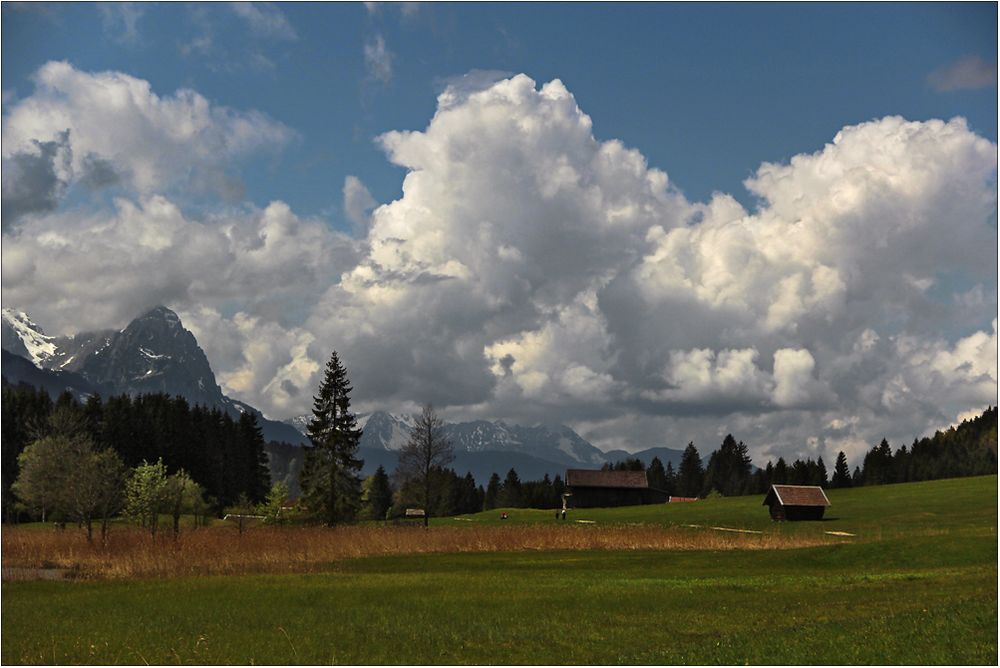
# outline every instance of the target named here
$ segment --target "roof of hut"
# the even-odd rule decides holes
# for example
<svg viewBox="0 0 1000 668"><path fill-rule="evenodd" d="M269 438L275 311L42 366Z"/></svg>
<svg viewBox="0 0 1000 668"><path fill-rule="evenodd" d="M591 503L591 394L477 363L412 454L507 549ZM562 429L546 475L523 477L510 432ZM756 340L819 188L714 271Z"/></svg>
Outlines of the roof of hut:
<svg viewBox="0 0 1000 668"><path fill-rule="evenodd" d="M821 486L782 485L772 485L762 505L770 505L771 499L776 498L781 505L786 506L822 506L826 507L831 505Z"/></svg>
<svg viewBox="0 0 1000 668"><path fill-rule="evenodd" d="M566 485L570 487L626 488L643 489L648 488L647 480L645 471L617 471L570 469L566 473Z"/></svg>

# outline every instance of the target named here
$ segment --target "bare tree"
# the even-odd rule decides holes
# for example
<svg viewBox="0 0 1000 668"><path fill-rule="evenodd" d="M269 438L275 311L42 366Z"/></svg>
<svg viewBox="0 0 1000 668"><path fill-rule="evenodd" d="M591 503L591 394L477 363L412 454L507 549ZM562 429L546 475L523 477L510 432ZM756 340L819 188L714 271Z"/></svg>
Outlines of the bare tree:
<svg viewBox="0 0 1000 668"><path fill-rule="evenodd" d="M427 526L437 495L433 473L435 469L442 468L453 461L454 457L452 445L444 436L443 431L444 423L436 414L431 404L427 404L416 418L410 433L409 442L400 450L397 475L405 481L413 482L422 494L421 502L424 510L424 525Z"/></svg>

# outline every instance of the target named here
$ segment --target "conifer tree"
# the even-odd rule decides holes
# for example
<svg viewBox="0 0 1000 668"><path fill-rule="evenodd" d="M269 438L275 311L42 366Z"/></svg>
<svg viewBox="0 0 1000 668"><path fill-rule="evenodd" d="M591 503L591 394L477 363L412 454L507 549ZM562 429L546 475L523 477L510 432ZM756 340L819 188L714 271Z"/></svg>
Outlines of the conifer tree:
<svg viewBox="0 0 1000 668"><path fill-rule="evenodd" d="M365 516L369 519L378 520L385 520L387 514L393 503L393 492L388 475L383 466L380 465L374 474L365 480L363 503Z"/></svg>
<svg viewBox="0 0 1000 668"><path fill-rule="evenodd" d="M674 470L672 462L668 461L665 471L664 478L664 485L663 490L670 496L675 495L677 488L677 475Z"/></svg>
<svg viewBox="0 0 1000 668"><path fill-rule="evenodd" d="M522 485L518 475L515 469L511 468L508 472L501 488L499 501L501 506L508 507L520 507L522 496Z"/></svg>
<svg viewBox="0 0 1000 668"><path fill-rule="evenodd" d="M242 465L243 477L239 486L240 490L247 494L251 501L258 502L263 501L269 491L270 477L265 449L265 442L255 414L246 412L241 415L237 425L241 450L239 459Z"/></svg>
<svg viewBox="0 0 1000 668"><path fill-rule="evenodd" d="M845 453L840 451L836 459L834 473L831 482L831 486L835 488L845 488L853 486L850 472L847 462Z"/></svg>
<svg viewBox="0 0 1000 668"><path fill-rule="evenodd" d="M667 485L666 472L661 461L658 457L654 457L646 471L647 478L647 482L650 488L665 491Z"/></svg>
<svg viewBox="0 0 1000 668"><path fill-rule="evenodd" d="M748 448L741 440L738 444L730 433L725 438L720 448L711 455L707 472L704 493L706 494L714 488L727 497L741 494L747 486L752 468Z"/></svg>
<svg viewBox="0 0 1000 668"><path fill-rule="evenodd" d="M693 497L699 495L704 482L704 471L699 453L691 441L684 451L679 468L677 484L678 496Z"/></svg>
<svg viewBox="0 0 1000 668"><path fill-rule="evenodd" d="M813 480L813 484L824 487L828 487L828 473L824 462L822 456L817 458L815 473Z"/></svg>
<svg viewBox="0 0 1000 668"><path fill-rule="evenodd" d="M488 510L494 509L498 506L501 484L500 476L494 471L489 480L485 491L483 509Z"/></svg>
<svg viewBox="0 0 1000 668"><path fill-rule="evenodd" d="M789 484L789 469L783 457L779 457L774 467L772 474L772 484Z"/></svg>
<svg viewBox="0 0 1000 668"><path fill-rule="evenodd" d="M362 432L357 426L355 416L350 410L350 394L353 389L349 382L345 368L334 350L313 403L313 416L308 425L307 434L313 446L306 454L301 480L304 498L308 507L319 515L328 526L355 519L359 508L361 494L359 472L364 462L356 457L359 442Z"/></svg>

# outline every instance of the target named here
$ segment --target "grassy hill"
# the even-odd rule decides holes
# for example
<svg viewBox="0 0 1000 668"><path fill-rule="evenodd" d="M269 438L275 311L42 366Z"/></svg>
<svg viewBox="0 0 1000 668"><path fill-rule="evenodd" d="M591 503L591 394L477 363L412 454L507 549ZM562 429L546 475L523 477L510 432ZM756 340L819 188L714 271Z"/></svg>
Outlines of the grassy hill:
<svg viewBox="0 0 1000 668"><path fill-rule="evenodd" d="M602 664L757 663L848 663L995 664L997 657L997 476L830 492L829 520L818 523L771 523L759 497L720 499L691 504L571 511L570 519L558 525L553 512L512 509L501 531L514 535L551 524L554 532L593 532L611 535L633 524L665 531L718 532L710 527L738 528L780 538L827 536L826 531L853 533L813 547L791 549L553 550L379 556L330 562L319 573L102 581L10 582L3 584L2 663L501 663ZM429 532L496 533L500 510L457 519L438 519ZM401 529L416 536L423 530Z"/></svg>

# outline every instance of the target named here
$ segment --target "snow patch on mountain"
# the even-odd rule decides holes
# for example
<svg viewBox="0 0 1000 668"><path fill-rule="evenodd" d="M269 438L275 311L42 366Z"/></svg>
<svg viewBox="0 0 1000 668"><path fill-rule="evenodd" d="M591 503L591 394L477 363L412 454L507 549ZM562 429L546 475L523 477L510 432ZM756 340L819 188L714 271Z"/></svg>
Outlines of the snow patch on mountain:
<svg viewBox="0 0 1000 668"><path fill-rule="evenodd" d="M8 308L2 308L3 334L3 347L10 352L27 356L37 367L43 368L46 362L57 354L57 347L53 337L45 335L41 328L30 319L26 313Z"/></svg>

